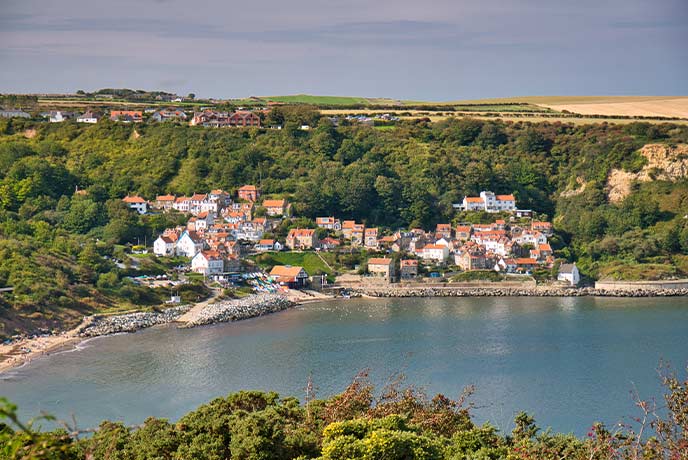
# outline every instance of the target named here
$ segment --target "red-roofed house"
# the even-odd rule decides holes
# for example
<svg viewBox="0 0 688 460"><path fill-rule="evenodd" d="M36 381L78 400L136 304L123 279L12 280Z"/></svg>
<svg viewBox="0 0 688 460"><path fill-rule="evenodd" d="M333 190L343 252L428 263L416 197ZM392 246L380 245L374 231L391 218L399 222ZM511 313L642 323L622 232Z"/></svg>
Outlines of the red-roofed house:
<svg viewBox="0 0 688 460"><path fill-rule="evenodd" d="M415 278L418 274L418 260L412 259L402 259L400 262L400 278L403 279Z"/></svg>
<svg viewBox="0 0 688 460"><path fill-rule="evenodd" d="M314 229L300 229L296 228L289 231L286 241L286 245L290 250L299 249L310 249L317 248L318 244L318 241L316 233Z"/></svg>
<svg viewBox="0 0 688 460"><path fill-rule="evenodd" d="M253 185L244 185L238 189L237 194L239 199L242 199L248 201L255 202L260 197L260 193L257 187Z"/></svg>
<svg viewBox="0 0 688 460"><path fill-rule="evenodd" d="M371 258L367 260L368 272L372 275L382 277L390 281L394 278L394 264L393 259L389 258Z"/></svg>
<svg viewBox="0 0 688 460"><path fill-rule="evenodd" d="M293 266L275 265L270 272L270 276L274 278L278 283L286 285L293 288L298 288L307 285L308 281L308 274L301 266Z"/></svg>
<svg viewBox="0 0 688 460"><path fill-rule="evenodd" d="M224 272L224 258L218 251L206 250L198 253L191 259L191 267L192 271L206 275L220 274L220 273Z"/></svg>
<svg viewBox="0 0 688 460"><path fill-rule="evenodd" d="M129 208L134 210L141 214L146 214L148 205L148 202L140 196L128 196L124 198L123 197L122 201L127 204Z"/></svg>
<svg viewBox="0 0 688 460"><path fill-rule="evenodd" d="M282 199L267 199L263 201L262 205L266 210L266 214L270 216L281 216L286 215L287 208L287 204L286 200Z"/></svg>

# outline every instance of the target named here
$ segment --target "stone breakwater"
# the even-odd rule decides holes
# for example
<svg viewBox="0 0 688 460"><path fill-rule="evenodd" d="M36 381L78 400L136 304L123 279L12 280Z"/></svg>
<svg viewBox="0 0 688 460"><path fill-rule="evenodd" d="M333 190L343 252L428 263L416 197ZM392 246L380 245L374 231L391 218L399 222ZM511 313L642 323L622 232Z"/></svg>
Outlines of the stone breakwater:
<svg viewBox="0 0 688 460"><path fill-rule="evenodd" d="M143 312L111 316L94 315L86 319L83 324L75 333L81 337L91 337L126 332L134 332L146 328L161 324L166 324L175 321L182 315L190 309L190 306L180 306L166 309L159 312Z"/></svg>
<svg viewBox="0 0 688 460"><path fill-rule="evenodd" d="M281 295L275 294L259 294L237 299L223 301L207 305L195 314L193 318L189 319L182 327L191 327L222 322L236 321L251 318L281 311L291 307L296 304Z"/></svg>
<svg viewBox="0 0 688 460"><path fill-rule="evenodd" d="M588 288L537 288L531 289L515 288L410 288L378 287L380 288L364 288L354 289L353 293L374 297L491 297L524 296L559 297L596 296L607 297L655 297L688 296L688 289L638 289L632 290L622 289L616 290Z"/></svg>

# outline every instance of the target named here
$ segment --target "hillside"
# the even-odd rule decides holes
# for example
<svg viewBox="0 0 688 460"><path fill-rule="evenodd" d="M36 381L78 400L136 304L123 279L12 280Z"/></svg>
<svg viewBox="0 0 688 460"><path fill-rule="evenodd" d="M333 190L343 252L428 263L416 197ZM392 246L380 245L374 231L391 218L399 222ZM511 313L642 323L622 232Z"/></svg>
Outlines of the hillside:
<svg viewBox="0 0 688 460"><path fill-rule="evenodd" d="M150 199L165 192L180 195L220 188L232 192L244 184L261 184L265 196L288 198L298 219L279 230L285 233L290 226L312 226L314 217L335 215L342 219L353 219L386 230L413 227L432 229L439 222L459 222L467 217L456 213L451 205L482 190L515 194L519 205L554 221L556 234L550 241L557 257L576 262L589 278L667 278L688 276L688 183L682 172L669 178L656 174L651 182L631 181L628 193L620 200L609 200L609 179L620 170L633 175L642 172L650 160L642 152L688 143L688 127L674 124L584 125L488 121L466 118L437 122L401 121L385 130L353 123L335 127L312 110L284 108L285 126L282 130L211 129L170 124L118 124L106 120L87 126L71 123L42 123L29 120L0 121L0 286L14 286L14 292L0 294L0 316L5 333L38 325L53 326L76 319L80 313L125 308L135 305L159 305L170 293L133 285L126 276L142 272L117 266L109 256L126 261L123 245L154 239L164 228L184 222L183 216L169 214L140 216L123 206L120 198L134 192ZM665 168L678 171L681 154L666 160ZM143 272L158 273L165 268L153 259ZM306 122L315 128L305 132L297 127Z"/></svg>

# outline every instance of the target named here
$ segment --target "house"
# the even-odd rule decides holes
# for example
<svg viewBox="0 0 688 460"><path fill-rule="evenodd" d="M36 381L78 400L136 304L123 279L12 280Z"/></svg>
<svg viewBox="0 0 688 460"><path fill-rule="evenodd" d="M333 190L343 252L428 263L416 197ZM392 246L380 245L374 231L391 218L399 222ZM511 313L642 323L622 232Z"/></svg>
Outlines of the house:
<svg viewBox="0 0 688 460"><path fill-rule="evenodd" d="M221 189L215 189L208 193L208 197L209 201L217 203L218 208L222 209L230 205L232 200L230 194Z"/></svg>
<svg viewBox="0 0 688 460"><path fill-rule="evenodd" d="M155 241L153 245L154 251L155 256L170 256L174 255L175 251L175 240L169 236L164 235L160 235Z"/></svg>
<svg viewBox="0 0 688 460"><path fill-rule="evenodd" d="M480 250L467 250L461 251L454 256L455 260L455 264L465 271L485 269L489 267L489 261L484 252Z"/></svg>
<svg viewBox="0 0 688 460"><path fill-rule="evenodd" d="M537 260L530 258L516 258L515 260L517 268L517 271L531 271L537 267Z"/></svg>
<svg viewBox="0 0 688 460"><path fill-rule="evenodd" d="M26 112L21 110L16 110L10 109L8 110L0 110L0 118L30 118L31 116L30 114Z"/></svg>
<svg viewBox="0 0 688 460"><path fill-rule="evenodd" d="M364 244L365 234L365 226L362 224L354 224L354 225L351 231L351 239L352 245L360 245Z"/></svg>
<svg viewBox="0 0 688 460"><path fill-rule="evenodd" d="M471 225L460 225L456 227L455 231L456 239L466 241L470 239L472 231L472 229Z"/></svg>
<svg viewBox="0 0 688 460"><path fill-rule="evenodd" d="M364 231L364 243L366 248L372 248L376 249L378 246L378 228L366 228Z"/></svg>
<svg viewBox="0 0 688 460"><path fill-rule="evenodd" d="M158 209L162 209L166 211L173 209L175 203L176 197L173 195L161 195L156 197L156 199L154 203L154 207Z"/></svg>
<svg viewBox="0 0 688 460"><path fill-rule="evenodd" d="M245 185L240 187L237 192L238 198L244 200L254 202L260 197L260 193L257 187L253 185Z"/></svg>
<svg viewBox="0 0 688 460"><path fill-rule="evenodd" d="M552 236L553 232L553 227L551 222L532 221L531 226L531 230L534 231L538 231L546 235L547 236Z"/></svg>
<svg viewBox="0 0 688 460"><path fill-rule="evenodd" d="M321 249L326 250L331 250L335 249L341 245L339 244L341 244L339 240L331 237L326 237L319 241L319 245Z"/></svg>
<svg viewBox="0 0 688 460"><path fill-rule="evenodd" d="M176 121L186 121L187 117L186 113L180 110L176 109L171 109L167 110L162 110L156 111L152 114L150 119L157 122Z"/></svg>
<svg viewBox="0 0 688 460"><path fill-rule="evenodd" d="M287 205L286 200L282 199L268 199L263 201L262 205L266 210L266 214L270 216L282 216L286 215Z"/></svg>
<svg viewBox="0 0 688 460"><path fill-rule="evenodd" d="M437 224L435 235L436 233L436 238L444 238L449 241L452 237L452 231L451 224L447 224L439 223L441 224Z"/></svg>
<svg viewBox="0 0 688 460"><path fill-rule="evenodd" d="M351 239L351 236L354 228L356 224L355 221L351 220L346 220L342 222L342 230L341 230L344 237L344 238Z"/></svg>
<svg viewBox="0 0 688 460"><path fill-rule="evenodd" d="M224 258L218 251L208 250L197 252L197 254L191 259L191 267L192 271L206 275L210 275L219 274L224 272Z"/></svg>
<svg viewBox="0 0 688 460"><path fill-rule="evenodd" d="M312 249L318 247L318 239L314 229L302 229L296 228L289 231L286 241L286 245L290 250L299 249Z"/></svg>
<svg viewBox="0 0 688 460"><path fill-rule="evenodd" d="M94 124L98 122L103 116L102 112L94 111L90 111L90 110L75 119L79 123L87 123Z"/></svg>
<svg viewBox="0 0 688 460"><path fill-rule="evenodd" d="M118 110L112 110L110 113L110 120L122 122L127 123L138 123L143 121L143 113L140 111Z"/></svg>
<svg viewBox="0 0 688 460"><path fill-rule="evenodd" d="M185 230L182 234L177 242L176 249L176 254L180 256L185 256L191 258L203 250L204 244L202 239L196 232Z"/></svg>
<svg viewBox="0 0 688 460"><path fill-rule="evenodd" d="M553 253L551 247L548 243L543 244L539 244L536 248L530 250L530 257L535 259L539 261L545 261L552 256Z"/></svg>
<svg viewBox="0 0 688 460"><path fill-rule="evenodd" d="M75 118L75 114L71 112L59 111L51 111L49 114L49 120L52 124L53 123L63 122L67 120Z"/></svg>
<svg viewBox="0 0 688 460"><path fill-rule="evenodd" d="M276 282L289 286L291 288L300 288L307 285L309 277L308 273L301 266L293 266L275 265L270 272L270 276L274 278Z"/></svg>
<svg viewBox="0 0 688 460"><path fill-rule="evenodd" d="M497 195L490 191L481 191L479 197L470 197L466 196L459 208L466 211L507 212L516 210L516 203L515 198L512 194L506 195Z"/></svg>
<svg viewBox="0 0 688 460"><path fill-rule="evenodd" d="M255 245L255 249L257 252L278 251L282 250L282 245L277 241L273 239L262 239Z"/></svg>
<svg viewBox="0 0 688 460"><path fill-rule="evenodd" d="M196 231L200 230L204 231L210 228L214 223L214 215L207 211L199 213L196 217L195 226Z"/></svg>
<svg viewBox="0 0 688 460"><path fill-rule="evenodd" d="M420 257L424 260L428 260L433 261L437 263L444 263L448 258L449 254L449 250L447 246L443 245L432 244L428 244L418 251L417 252Z"/></svg>
<svg viewBox="0 0 688 460"><path fill-rule="evenodd" d="M572 286L576 286L580 281L580 274L577 268L575 263L571 264L560 264L559 271L557 277L557 281L563 281L568 282Z"/></svg>
<svg viewBox="0 0 688 460"><path fill-rule="evenodd" d="M141 214L146 214L148 206L148 204L146 200L139 196L127 196L121 200L126 204L127 204L129 208L134 210Z"/></svg>
<svg viewBox="0 0 688 460"><path fill-rule="evenodd" d="M408 279L417 277L418 273L418 260L412 259L402 259L400 262L400 279Z"/></svg>
<svg viewBox="0 0 688 460"><path fill-rule="evenodd" d="M394 263L393 259L389 258L371 258L367 260L368 272L372 275L376 276L381 277L389 281L393 280L394 274Z"/></svg>
<svg viewBox="0 0 688 460"><path fill-rule="evenodd" d="M320 228L336 231L341 231L342 227L340 220L333 217L316 217L316 225Z"/></svg>
<svg viewBox="0 0 688 460"><path fill-rule="evenodd" d="M261 121L259 116L253 112L249 111L237 111L228 116L228 122L230 126L237 127L260 127Z"/></svg>
<svg viewBox="0 0 688 460"><path fill-rule="evenodd" d="M518 266L515 259L511 258L501 258L494 264L494 270L498 272L514 273L517 269Z"/></svg>

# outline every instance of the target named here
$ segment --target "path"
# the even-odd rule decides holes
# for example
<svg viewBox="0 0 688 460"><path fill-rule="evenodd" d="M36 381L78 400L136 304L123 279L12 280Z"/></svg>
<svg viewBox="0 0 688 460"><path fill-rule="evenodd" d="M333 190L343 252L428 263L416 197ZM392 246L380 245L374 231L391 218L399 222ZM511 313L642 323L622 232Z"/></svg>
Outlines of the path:
<svg viewBox="0 0 688 460"><path fill-rule="evenodd" d="M198 318L199 313L208 305L215 302L217 298L221 295L222 290L217 288L213 288L213 293L207 300L200 302L196 304L187 312L176 320L180 322L186 323L191 322Z"/></svg>

